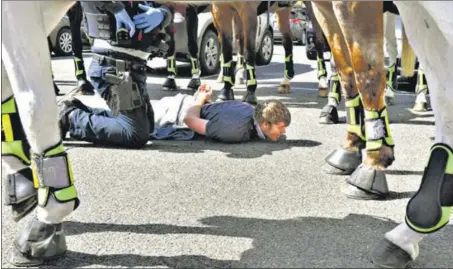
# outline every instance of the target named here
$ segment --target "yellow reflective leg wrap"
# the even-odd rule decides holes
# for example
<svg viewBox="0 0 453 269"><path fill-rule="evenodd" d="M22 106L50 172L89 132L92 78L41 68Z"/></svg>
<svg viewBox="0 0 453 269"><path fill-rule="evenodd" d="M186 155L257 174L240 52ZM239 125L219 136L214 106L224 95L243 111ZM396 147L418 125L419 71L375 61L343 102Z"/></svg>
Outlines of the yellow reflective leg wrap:
<svg viewBox="0 0 453 269"><path fill-rule="evenodd" d="M251 90L255 90L257 85L256 77L255 73L255 69L253 66L246 64L247 78L246 86L248 91L251 87Z"/></svg>
<svg viewBox="0 0 453 269"><path fill-rule="evenodd" d="M285 69L284 74L285 78L290 79L292 79L294 76L294 69L293 56L292 54L285 57Z"/></svg>
<svg viewBox="0 0 453 269"><path fill-rule="evenodd" d="M61 142L60 141L57 145L47 150L42 155L32 154L32 162L33 179L35 188L38 188L38 202L39 206L44 207L46 206L50 196L52 194L57 202L64 203L71 201L75 201L75 207L74 209L78 207L79 201L76 188L75 189L72 167L68 156Z"/></svg>
<svg viewBox="0 0 453 269"><path fill-rule="evenodd" d="M26 165L30 165L30 147L27 140L21 123L19 113L18 115L17 107L14 96L11 97L2 102L1 108L2 118L1 120L2 124L2 156L13 156L17 158Z"/></svg>
<svg viewBox="0 0 453 269"><path fill-rule="evenodd" d="M433 145L428 163L424 171L423 177L419 188L417 192L409 201L406 210L406 222L409 227L415 231L421 233L433 233L445 226L449 222L453 207L453 150L446 144L438 143Z"/></svg>
<svg viewBox="0 0 453 269"><path fill-rule="evenodd" d="M326 68L325 65L324 59L319 57L319 54L317 58L318 72L318 79L322 76L326 76L327 74Z"/></svg>
<svg viewBox="0 0 453 269"><path fill-rule="evenodd" d="M341 99L340 84L340 79L339 74L337 74L330 77L330 87L328 95L328 98L330 98L334 99L336 104L340 104L339 103Z"/></svg>
<svg viewBox="0 0 453 269"><path fill-rule="evenodd" d="M396 65L395 64L391 66L388 69L387 79L386 83L389 88L390 86L390 89L394 90L393 85L393 80L395 76L394 75L396 70L394 69L396 69Z"/></svg>
<svg viewBox="0 0 453 269"><path fill-rule="evenodd" d="M175 56L171 56L167 57L167 70L170 74L171 75L177 76L176 75L176 69L175 60Z"/></svg>
<svg viewBox="0 0 453 269"><path fill-rule="evenodd" d="M362 130L363 120L363 108L362 103L360 97L361 96L357 94L356 96L348 100L346 100L345 104L347 116L346 118L348 123L347 130L348 132L356 135L362 139L362 140L366 140Z"/></svg>
<svg viewBox="0 0 453 269"><path fill-rule="evenodd" d="M228 86L233 86L234 84L232 76L233 72L232 67L232 61L230 61L228 62L223 64L223 79L224 83L226 83L231 84Z"/></svg>
<svg viewBox="0 0 453 269"><path fill-rule="evenodd" d="M384 145L390 147L394 147L394 142L389 125L389 121L387 108L385 107L379 111L373 111L365 110L365 122L366 144L366 151L375 151L379 150Z"/></svg>
<svg viewBox="0 0 453 269"><path fill-rule="evenodd" d="M77 77L80 76L84 74L84 69L82 59L79 58L74 56L75 73L76 78Z"/></svg>
<svg viewBox="0 0 453 269"><path fill-rule="evenodd" d="M191 65L191 72L192 76L194 74L199 74L200 72L198 60L199 59L190 57Z"/></svg>

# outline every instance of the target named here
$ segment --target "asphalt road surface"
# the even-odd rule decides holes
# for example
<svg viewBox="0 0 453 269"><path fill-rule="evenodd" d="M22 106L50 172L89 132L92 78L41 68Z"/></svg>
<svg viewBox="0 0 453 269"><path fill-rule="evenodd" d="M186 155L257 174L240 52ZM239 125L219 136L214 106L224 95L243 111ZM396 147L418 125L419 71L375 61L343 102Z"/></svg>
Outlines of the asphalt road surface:
<svg viewBox="0 0 453 269"><path fill-rule="evenodd" d="M257 68L259 99L278 98L290 107L293 119L285 140L274 143L259 142L236 145L224 145L201 140L187 142L165 141L154 141L141 150L130 150L94 147L86 142L65 141L70 156L82 205L64 223L69 251L66 257L49 265L60 267L302 267L347 267L361 268L372 267L367 258L370 249L376 241L403 219L407 202L419 185L435 132L432 112L417 115L410 112L416 96L406 93L397 93L397 105L390 107L391 127L396 144L396 161L386 172L393 198L383 201L357 201L346 198L340 191L347 177L326 175L321 171L325 156L342 143L346 133L346 123L328 126L318 124L319 114L326 100L317 97L316 62L306 60L304 47L295 46L295 77L292 83L292 93L285 95L276 94L276 90L283 74L284 53L281 45L276 45L273 61L270 65ZM420 245L420 257L413 267L422 268L447 268L453 265L452 239L453 229L451 225L426 238ZM55 79L65 93L75 86L74 70L72 58L53 58L52 63ZM2 206L2 267L10 267L6 262L5 257L19 228L24 226L29 217L17 225L12 221L8 207ZM160 72L148 76L149 92L153 101L176 93L160 90L165 76ZM187 67L181 69L182 76L177 82L184 89L189 80ZM98 106L104 105L99 97L87 97L82 101ZM215 82L216 76L202 78L218 91L222 86ZM155 60L149 64L155 68L166 65L163 60ZM244 92L244 85L235 90L239 99ZM340 116L344 121L345 112L343 103L340 107ZM91 57L86 53L85 62L88 67Z"/></svg>

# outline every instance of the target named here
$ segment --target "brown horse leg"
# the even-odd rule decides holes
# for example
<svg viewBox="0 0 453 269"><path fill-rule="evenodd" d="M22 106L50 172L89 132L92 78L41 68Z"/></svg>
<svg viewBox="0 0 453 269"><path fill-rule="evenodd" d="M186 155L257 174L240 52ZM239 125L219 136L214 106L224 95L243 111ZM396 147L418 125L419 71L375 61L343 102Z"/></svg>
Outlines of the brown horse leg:
<svg viewBox="0 0 453 269"><path fill-rule="evenodd" d="M345 38L348 48L353 60L352 65L355 75L356 84L362 100L365 118L366 142L366 156L363 162L347 181L350 185L346 193L350 198L367 199L383 198L389 193L385 176L383 169L391 165L394 160L394 143L389 126L389 119L384 97L386 81L384 68L383 37L383 2L334 2L334 10Z"/></svg>
<svg viewBox="0 0 453 269"><path fill-rule="evenodd" d="M245 69L244 62L244 44L245 46L243 28L239 15L236 11L234 14L234 38L236 42L235 43L237 49L236 64L236 68L235 72L236 80L235 78L236 85L242 85L244 82L244 67Z"/></svg>
<svg viewBox="0 0 453 269"><path fill-rule="evenodd" d="M219 40L221 44L222 48L223 62L223 74L224 86L221 90L217 100L219 101L234 100L234 93L232 88L234 84L234 67L232 59L232 43L233 31L232 24L233 14L234 10L226 3L214 3L211 11L215 22L214 24L218 31L219 35Z"/></svg>
<svg viewBox="0 0 453 269"><path fill-rule="evenodd" d="M315 44L315 48L317 52L317 67L318 89L319 89L318 93L319 97L324 98L328 96L328 86L327 71L325 63L324 54L326 43L321 25L320 25L313 12L312 2L308 1L303 1L307 8L307 14L312 23L313 29L316 39Z"/></svg>
<svg viewBox="0 0 453 269"><path fill-rule="evenodd" d="M247 75L247 79L246 84L247 90L242 101L253 105L257 105L257 98L255 92L257 87L257 83L255 71L256 49L255 50L256 44L257 18L257 11L256 7L253 9L248 8L248 5L244 5L244 7L239 13L243 27L243 38L245 42L245 50L244 55Z"/></svg>
<svg viewBox="0 0 453 269"><path fill-rule="evenodd" d="M199 66L199 58L198 56L199 50L197 42L198 22L198 14L196 6L188 5L186 9L186 30L188 39L187 39L190 57L191 67L191 73L192 77L188 84L187 88L192 90L193 92L197 91L201 84L200 77L201 73Z"/></svg>
<svg viewBox="0 0 453 269"><path fill-rule="evenodd" d="M292 35L289 23L291 8L285 8L276 12L277 16L278 27L282 35L283 46L285 51L285 66L284 77L278 89L278 93L285 94L291 92L290 81L294 76L293 51L293 46Z"/></svg>
<svg viewBox="0 0 453 269"><path fill-rule="evenodd" d="M169 48L167 52L167 77L162 86L164 90L175 91L178 89L177 85L175 81L176 72L175 49L175 40L174 25L173 21L163 30L170 36L170 39L171 40L167 41L167 46L168 44ZM169 6L170 11L174 14L175 10L173 6Z"/></svg>
<svg viewBox="0 0 453 269"><path fill-rule="evenodd" d="M346 102L347 121L348 123L346 140L342 147L335 150L326 157L327 164L324 168L325 172L332 174L346 175L351 173L361 164L361 149L365 148L364 135L362 130L363 120L363 110L355 80L355 76L352 67L352 61L348 51L346 43L342 36L341 29L335 17L331 2L313 2L313 10L317 20L321 26L332 49L332 54L337 66L337 69L341 78L341 86Z"/></svg>
<svg viewBox="0 0 453 269"><path fill-rule="evenodd" d="M223 70L224 65L223 54L222 44L221 37L220 27L214 17L213 22L214 26L217 31L218 35L218 39L220 44L220 54L219 58L220 64L220 69L218 77L216 82L219 83L224 83ZM213 13L213 7L211 10L212 15Z"/></svg>

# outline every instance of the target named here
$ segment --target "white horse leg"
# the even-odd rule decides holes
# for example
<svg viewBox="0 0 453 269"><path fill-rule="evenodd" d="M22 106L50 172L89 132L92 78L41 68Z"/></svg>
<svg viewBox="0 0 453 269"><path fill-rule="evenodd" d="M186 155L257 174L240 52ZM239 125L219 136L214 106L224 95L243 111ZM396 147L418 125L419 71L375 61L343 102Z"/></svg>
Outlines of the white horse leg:
<svg viewBox="0 0 453 269"><path fill-rule="evenodd" d="M385 97L387 105L393 105L394 103L395 88L396 76L396 61L398 53L397 46L397 42L396 38L395 27L396 15L389 12L385 12L384 15L384 34L386 50L389 58L388 70L387 75L386 82Z"/></svg>
<svg viewBox="0 0 453 269"><path fill-rule="evenodd" d="M417 82L415 91L416 95L416 98L415 103L413 109L414 111L421 112L427 111L428 105L427 94L428 96L428 87L423 67L420 64L418 69L417 76Z"/></svg>
<svg viewBox="0 0 453 269"><path fill-rule="evenodd" d="M385 239L372 252L373 263L390 268L402 268L417 257L419 250L418 243L428 234L435 232L448 223L453 205L453 169L451 165L453 158L453 117L451 111L453 104L453 89L451 85L451 71L453 67L453 21L451 17L453 10L453 2L395 2L399 9L403 22L406 26L406 33L415 53L419 58L420 64L426 69L426 77L430 84L431 105L435 114L436 132L436 143L432 148L429 160L419 190L409 202L406 211L406 221L385 234ZM431 192L430 188L434 183L438 185L432 188L439 191ZM421 192L425 194L423 199L419 196Z"/></svg>
<svg viewBox="0 0 453 269"><path fill-rule="evenodd" d="M62 143L57 118L58 113L50 70L50 58L46 37L73 2L50 1L46 2L30 1L8 1L2 4L2 27L3 37L2 42L3 62L12 91L17 102L17 109L23 129L30 145L32 153L31 162L33 173L34 184L38 192L37 218L32 220L16 239L15 247L9 261L16 266L27 266L40 264L46 260L63 254L67 248L61 225L62 220L72 212L78 205L77 193L73 181L72 170ZM14 138L10 138L5 143L11 149ZM34 47L29 47L31 41Z"/></svg>

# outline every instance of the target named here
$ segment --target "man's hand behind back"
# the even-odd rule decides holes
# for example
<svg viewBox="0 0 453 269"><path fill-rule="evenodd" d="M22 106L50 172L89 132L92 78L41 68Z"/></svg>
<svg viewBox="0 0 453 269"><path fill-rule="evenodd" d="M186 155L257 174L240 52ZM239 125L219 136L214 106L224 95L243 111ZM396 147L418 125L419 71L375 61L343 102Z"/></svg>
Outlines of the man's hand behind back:
<svg viewBox="0 0 453 269"><path fill-rule="evenodd" d="M212 99L212 88L209 86L205 84L202 84L194 95L194 99L197 104L203 105L206 103L210 103L212 102L211 97Z"/></svg>

